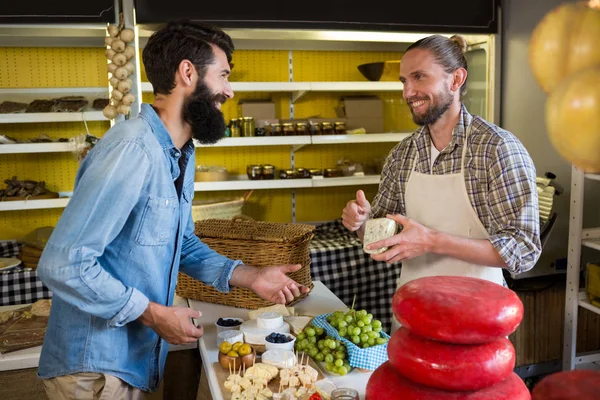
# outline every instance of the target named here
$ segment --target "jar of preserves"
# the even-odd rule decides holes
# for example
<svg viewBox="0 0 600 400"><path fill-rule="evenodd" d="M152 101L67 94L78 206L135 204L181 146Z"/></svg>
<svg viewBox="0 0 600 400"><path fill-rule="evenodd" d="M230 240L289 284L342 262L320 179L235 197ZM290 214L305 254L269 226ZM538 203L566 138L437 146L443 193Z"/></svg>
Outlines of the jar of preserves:
<svg viewBox="0 0 600 400"><path fill-rule="evenodd" d="M282 179L294 179L298 177L297 175L298 175L297 171L294 169L282 169L281 171L280 169L279 177Z"/></svg>
<svg viewBox="0 0 600 400"><path fill-rule="evenodd" d="M326 168L323 173L323 176L326 177L340 177L342 176L342 172L340 169L336 168Z"/></svg>
<svg viewBox="0 0 600 400"><path fill-rule="evenodd" d="M310 134L313 135L321 135L322 133L321 127L321 123L317 122L310 122L309 126Z"/></svg>
<svg viewBox="0 0 600 400"><path fill-rule="evenodd" d="M274 179L275 177L275 167L269 164L265 164L261 166L262 168L262 179L268 180L269 179Z"/></svg>
<svg viewBox="0 0 600 400"><path fill-rule="evenodd" d="M242 136L247 137L249 137L254 136L254 132L255 126L253 117L243 117L243 123Z"/></svg>
<svg viewBox="0 0 600 400"><path fill-rule="evenodd" d="M358 393L356 390L349 388L339 388L334 390L333 390L331 394L331 400L359 400L360 398Z"/></svg>
<svg viewBox="0 0 600 400"><path fill-rule="evenodd" d="M335 134L338 135L342 135L346 134L346 125L344 121L337 121L334 126Z"/></svg>
<svg viewBox="0 0 600 400"><path fill-rule="evenodd" d="M247 168L247 175L250 180L260 180L262 177L262 166L260 165L248 165Z"/></svg>
<svg viewBox="0 0 600 400"><path fill-rule="evenodd" d="M322 134L325 135L332 135L335 133L333 124L330 122L324 122L320 125L322 125Z"/></svg>
<svg viewBox="0 0 600 400"><path fill-rule="evenodd" d="M231 137L239 137L241 136L240 121L241 120L235 119L231 119L230 121Z"/></svg>
<svg viewBox="0 0 600 400"><path fill-rule="evenodd" d="M304 168L298 168L297 171L297 177L303 179L310 178L310 174L308 170Z"/></svg>
<svg viewBox="0 0 600 400"><path fill-rule="evenodd" d="M309 173L311 177L322 177L323 175L323 171L320 169L309 169Z"/></svg>
<svg viewBox="0 0 600 400"><path fill-rule="evenodd" d="M296 123L296 135L302 135L300 136L309 135L309 133L308 126L306 122L300 122Z"/></svg>
<svg viewBox="0 0 600 400"><path fill-rule="evenodd" d="M274 123L270 125L270 129L269 136L282 136L283 134L283 132L282 127L280 123Z"/></svg>
<svg viewBox="0 0 600 400"><path fill-rule="evenodd" d="M296 133L294 123L289 122L283 124L283 135L286 136L294 136Z"/></svg>

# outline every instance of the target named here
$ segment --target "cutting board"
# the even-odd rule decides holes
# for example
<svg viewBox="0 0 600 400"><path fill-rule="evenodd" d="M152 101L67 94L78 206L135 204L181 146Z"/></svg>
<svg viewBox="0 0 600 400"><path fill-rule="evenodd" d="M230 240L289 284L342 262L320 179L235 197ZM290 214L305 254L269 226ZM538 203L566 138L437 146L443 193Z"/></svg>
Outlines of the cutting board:
<svg viewBox="0 0 600 400"><path fill-rule="evenodd" d="M12 311L12 315L7 320L0 324L0 353L4 354L10 352L38 346L42 344L43 342L48 320L48 317L34 316L31 312L31 306L29 306Z"/></svg>
<svg viewBox="0 0 600 400"><path fill-rule="evenodd" d="M218 362L214 362L213 366L224 400L231 400L232 396L232 393L224 387L224 383L229 375L229 371L224 369ZM304 359L306 364L306 357L309 360L308 365L315 369L318 373L317 382L325 378L324 373L313 359L305 355ZM280 382L279 375L269 382L268 388L274 393L277 393L279 390L279 386ZM260 362L260 357L256 357L256 362Z"/></svg>

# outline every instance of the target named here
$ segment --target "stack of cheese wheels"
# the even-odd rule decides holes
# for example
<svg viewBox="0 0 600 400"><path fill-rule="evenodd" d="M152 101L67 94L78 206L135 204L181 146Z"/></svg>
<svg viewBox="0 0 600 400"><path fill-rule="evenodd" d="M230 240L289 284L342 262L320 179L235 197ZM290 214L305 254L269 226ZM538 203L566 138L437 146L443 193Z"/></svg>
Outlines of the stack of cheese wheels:
<svg viewBox="0 0 600 400"><path fill-rule="evenodd" d="M532 394L533 400L567 400L571 399L582 400L594 400L600 398L600 371L590 370L577 370L573 371L564 371L550 375L541 380L534 388Z"/></svg>
<svg viewBox="0 0 600 400"><path fill-rule="evenodd" d="M244 338L246 343L257 345L265 345L265 337L274 332L285 333L290 333L290 327L288 323L284 322L282 315L275 312L265 312L258 315L258 316L255 320L251 319L243 322L239 330L244 333Z"/></svg>
<svg viewBox="0 0 600 400"><path fill-rule="evenodd" d="M394 314L402 326L391 338L388 344L389 361L378 368L373 374L367 386L367 400L403 399L438 400L454 399L475 400L525 400L531 398L528 390L522 381L513 371L515 363L515 351L507 336L516 330L523 317L523 304L513 291L491 282L476 278L447 276L418 278L400 287L393 297L392 306Z"/></svg>

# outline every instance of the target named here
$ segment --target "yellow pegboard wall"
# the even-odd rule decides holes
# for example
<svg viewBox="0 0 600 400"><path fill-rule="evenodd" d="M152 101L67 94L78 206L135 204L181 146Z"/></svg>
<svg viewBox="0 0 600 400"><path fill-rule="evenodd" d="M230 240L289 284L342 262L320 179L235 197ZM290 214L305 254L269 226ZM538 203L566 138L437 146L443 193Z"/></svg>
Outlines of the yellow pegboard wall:
<svg viewBox="0 0 600 400"><path fill-rule="evenodd" d="M74 186L74 180L78 166L78 162L71 153L40 153L38 154L10 154L2 155L0 163L0 176L2 179L2 188L6 187L4 180L16 176L21 180L26 180L45 181L47 188L53 191L72 191Z"/></svg>
<svg viewBox="0 0 600 400"><path fill-rule="evenodd" d="M230 175L245 175L247 165L262 164L273 164L278 170L282 168L290 168L291 161L289 147L285 146L255 146L253 147L223 147L207 148L201 147L196 149L196 165L213 165L226 167Z"/></svg>
<svg viewBox="0 0 600 400"><path fill-rule="evenodd" d="M338 160L345 157L362 164L373 164L376 159L385 159L389 152L397 143L362 143L360 144L315 145L303 148L295 154L295 163L297 167L314 168L334 168L337 164Z"/></svg>
<svg viewBox="0 0 600 400"><path fill-rule="evenodd" d="M6 211L0 212L0 240L19 240L27 234L37 228L48 226L55 226L63 211L61 207L60 209L51 209L25 210L8 212Z"/></svg>
<svg viewBox="0 0 600 400"><path fill-rule="evenodd" d="M287 190L255 190L243 207L242 212L243 214L251 217L256 220L267 221L288 222L292 220L291 201L291 191ZM238 198L244 196L249 191L219 191L215 192L197 192L194 200L217 199L223 199Z"/></svg>
<svg viewBox="0 0 600 400"><path fill-rule="evenodd" d="M327 81L368 81L362 75L358 69L358 65L366 63L393 60L400 60L403 53L399 52L380 52L358 51L293 51L294 79L295 82L314 81L322 82Z"/></svg>
<svg viewBox="0 0 600 400"><path fill-rule="evenodd" d="M108 78L106 69L107 61L103 48L0 48L0 88L35 88L58 87L108 87Z"/></svg>
<svg viewBox="0 0 600 400"><path fill-rule="evenodd" d="M85 123L81 122L54 122L52 123L34 123L0 124L0 134L4 134L19 140L25 140L38 137L44 134L55 140L61 138L70 138L77 135L86 133ZM109 121L87 121L89 133L97 137L101 137L110 127Z"/></svg>
<svg viewBox="0 0 600 400"><path fill-rule="evenodd" d="M333 220L341 217L343 208L346 206L347 202L356 198L356 191L362 189L370 202L377 192L377 185L365 185L363 186L354 186L323 188L301 189L296 189L296 218L297 222L315 222Z"/></svg>

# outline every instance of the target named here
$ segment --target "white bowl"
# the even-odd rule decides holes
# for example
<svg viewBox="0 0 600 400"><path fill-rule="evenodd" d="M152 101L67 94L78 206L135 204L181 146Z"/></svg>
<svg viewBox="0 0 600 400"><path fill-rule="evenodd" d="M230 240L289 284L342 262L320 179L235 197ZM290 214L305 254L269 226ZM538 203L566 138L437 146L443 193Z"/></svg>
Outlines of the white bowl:
<svg viewBox="0 0 600 400"><path fill-rule="evenodd" d="M244 321L242 318L227 317L222 319L230 319L239 321L240 323L239 325L227 327L226 326L222 326L218 325L215 321L215 324L217 328L217 333L230 330L239 330L239 329L241 325Z"/></svg>
<svg viewBox="0 0 600 400"><path fill-rule="evenodd" d="M288 342L284 343L273 343L266 340L267 335L264 340L265 346L266 346L266 350L288 350L293 352L294 350L294 345L296 338L294 335L287 333L280 332L276 332L274 333L279 333L288 337L288 338L292 338L292 340Z"/></svg>

